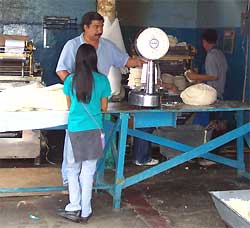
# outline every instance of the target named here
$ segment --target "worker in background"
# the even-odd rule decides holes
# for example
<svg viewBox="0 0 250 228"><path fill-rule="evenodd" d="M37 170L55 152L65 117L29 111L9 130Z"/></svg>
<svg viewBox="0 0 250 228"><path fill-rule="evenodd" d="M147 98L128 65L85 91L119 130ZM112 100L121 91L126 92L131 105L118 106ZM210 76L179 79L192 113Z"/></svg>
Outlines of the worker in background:
<svg viewBox="0 0 250 228"><path fill-rule="evenodd" d="M205 50L207 53L205 60L205 74L199 74L190 70L186 72L186 74L189 79L194 81L198 83L204 82L209 85L216 89L217 93L218 99L223 99L224 89L226 80L226 76L228 67L226 59L224 54L220 49L216 47L217 39L218 38L216 30L212 29L206 29L202 34L202 45Z"/></svg>
<svg viewBox="0 0 250 228"><path fill-rule="evenodd" d="M64 81L67 76L71 73L75 72L75 58L78 47L83 43L87 43L93 46L96 50L98 59L97 66L99 72L105 75L108 75L111 66L114 66L120 68L125 66L130 68L131 67L142 67L143 61L139 59L129 57L127 53L122 52L115 44L108 40L101 37L103 32L104 18L99 14L95 12L89 12L82 16L82 22L81 26L83 31L84 32L77 37L68 41L63 48L57 65L56 72L60 79ZM73 150L69 139L67 129L66 131L64 147L64 153L63 157L65 158L68 150ZM62 169L63 183L67 185L67 174L66 169L67 165L65 159L63 159Z"/></svg>
<svg viewBox="0 0 250 228"><path fill-rule="evenodd" d="M91 200L92 196L93 179L96 169L96 164L98 159L103 156L102 139L101 140L102 130L102 111L107 111L108 103L108 98L111 94L111 90L109 81L105 75L98 73L97 66L97 57L95 48L91 45L84 43L79 47L76 55L75 72L67 76L64 82L64 93L65 93L69 110L68 127L68 131L73 150L68 150L66 158L68 174L69 198L69 204L65 206L65 210L58 213L61 216L74 222L86 223L92 214Z"/></svg>
<svg viewBox="0 0 250 228"><path fill-rule="evenodd" d="M216 30L212 29L206 29L202 34L202 45L207 53L205 60L205 74L199 74L190 70L185 73L187 77L191 80L195 81L197 83L205 83L211 86L216 89L217 93L217 99L223 100L224 91L228 66L225 55L216 45L218 37ZM210 117L208 113L197 113L197 114L194 120L194 124L200 124L206 127L209 123L209 121L219 118L218 113L211 113ZM211 165L216 163L211 161L205 160L199 161L200 165L206 166Z"/></svg>

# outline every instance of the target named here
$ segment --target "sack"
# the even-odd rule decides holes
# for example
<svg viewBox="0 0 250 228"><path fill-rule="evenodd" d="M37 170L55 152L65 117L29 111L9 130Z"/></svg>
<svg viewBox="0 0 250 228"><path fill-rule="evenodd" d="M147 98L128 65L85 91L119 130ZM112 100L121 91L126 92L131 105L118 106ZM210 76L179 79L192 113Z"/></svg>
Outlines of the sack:
<svg viewBox="0 0 250 228"><path fill-rule="evenodd" d="M72 146L74 157L76 162L78 162L88 160L94 160L98 159L103 156L104 136L99 129L93 129L95 130L90 130L75 132L69 132L69 136Z"/></svg>

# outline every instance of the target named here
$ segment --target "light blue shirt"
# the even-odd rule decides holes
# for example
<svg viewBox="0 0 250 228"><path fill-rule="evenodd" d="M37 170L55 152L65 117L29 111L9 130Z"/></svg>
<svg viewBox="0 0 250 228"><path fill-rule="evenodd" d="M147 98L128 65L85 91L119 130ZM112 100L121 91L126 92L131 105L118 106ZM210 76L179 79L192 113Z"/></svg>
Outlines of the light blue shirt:
<svg viewBox="0 0 250 228"><path fill-rule="evenodd" d="M105 75L108 75L110 68L112 65L116 67L120 68L125 66L127 62L129 57L127 53L122 52L115 44L108 40L103 38L100 38L98 47L97 52L98 62L97 66L99 72ZM56 72L60 71L61 70L66 70L70 73L76 72L75 71L75 59L77 51L80 45L86 42L83 37L83 32L80 36L76 37L75 38L68 41L63 48L57 65Z"/></svg>
<svg viewBox="0 0 250 228"><path fill-rule="evenodd" d="M71 104L69 113L68 126L68 130L71 132L76 132L80 131L87 130L102 128L102 123L101 102L101 98L107 98L111 93L110 84L107 77L104 75L94 72L93 75L94 80L94 84L93 88L90 102L88 104L84 104L88 111L88 113L84 108L83 103L78 101L75 93L72 93L72 80L73 74L68 75L64 82L64 86L63 90L65 94L71 98Z"/></svg>
<svg viewBox="0 0 250 228"><path fill-rule="evenodd" d="M207 55L205 61L205 68L206 74L210 75L217 76L217 80L211 81L207 81L207 84L211 86L216 89L217 93L217 97L220 99L223 99L223 96L226 78L227 71L228 67L227 62L225 56L221 50L217 48L210 48L212 49L208 50Z"/></svg>

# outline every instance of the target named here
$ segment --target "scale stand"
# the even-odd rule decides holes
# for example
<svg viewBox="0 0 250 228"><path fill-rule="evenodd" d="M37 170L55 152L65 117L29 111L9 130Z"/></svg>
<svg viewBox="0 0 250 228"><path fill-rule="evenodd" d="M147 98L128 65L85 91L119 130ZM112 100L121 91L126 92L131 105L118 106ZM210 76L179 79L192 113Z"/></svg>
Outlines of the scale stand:
<svg viewBox="0 0 250 228"><path fill-rule="evenodd" d="M135 43L135 47L137 54L143 58L147 63L146 80L146 84L145 88L142 88L141 91L135 90L130 91L128 98L128 103L132 105L140 106L145 107L156 107L160 105L160 95L156 91L155 81L156 77L155 70L155 65L154 61L164 56L167 52L169 48L169 41L167 36L165 32L158 28L152 28L148 28L142 31L138 36Z"/></svg>

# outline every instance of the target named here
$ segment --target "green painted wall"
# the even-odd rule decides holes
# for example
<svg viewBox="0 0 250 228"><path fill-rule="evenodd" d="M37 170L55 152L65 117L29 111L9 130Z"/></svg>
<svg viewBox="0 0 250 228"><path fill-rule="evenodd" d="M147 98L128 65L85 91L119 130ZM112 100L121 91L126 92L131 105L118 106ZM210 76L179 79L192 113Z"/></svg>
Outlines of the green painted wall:
<svg viewBox="0 0 250 228"><path fill-rule="evenodd" d="M241 12L242 12L246 9L247 1L249 0L199 0L197 6L197 27L199 28L210 27L223 27L221 28L230 27L234 28L236 27L240 27L241 16Z"/></svg>
<svg viewBox="0 0 250 228"><path fill-rule="evenodd" d="M154 26L158 27L191 28L196 28L197 12L197 0L135 0L117 0L117 13L122 25L127 26Z"/></svg>

